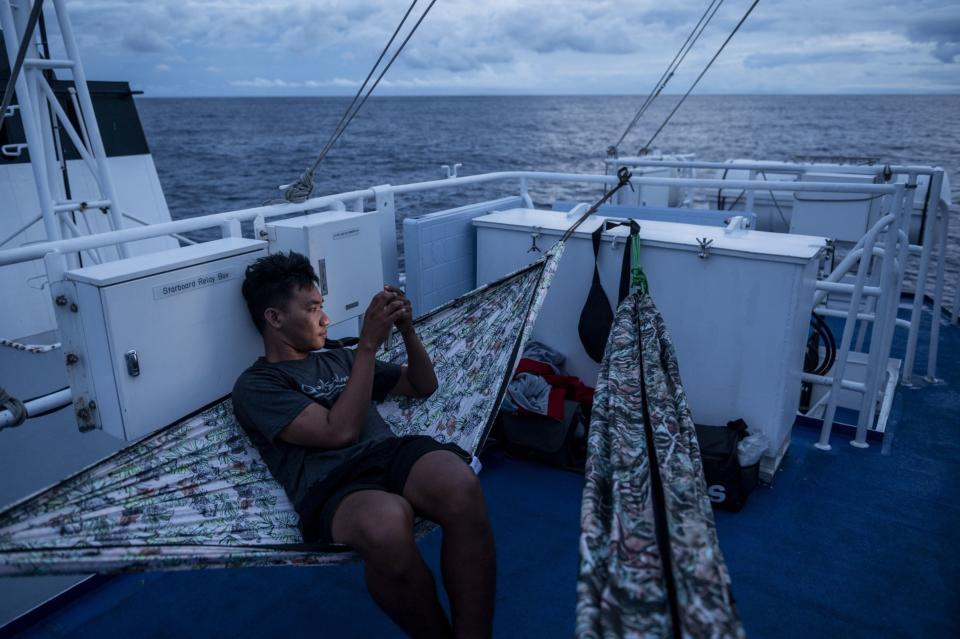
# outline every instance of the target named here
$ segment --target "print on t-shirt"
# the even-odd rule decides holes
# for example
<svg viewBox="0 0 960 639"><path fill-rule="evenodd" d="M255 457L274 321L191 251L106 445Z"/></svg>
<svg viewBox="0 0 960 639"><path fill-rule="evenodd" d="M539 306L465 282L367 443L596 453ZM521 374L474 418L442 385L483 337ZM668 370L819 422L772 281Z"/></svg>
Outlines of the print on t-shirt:
<svg viewBox="0 0 960 639"><path fill-rule="evenodd" d="M347 384L348 376L337 376L329 380L318 380L317 385L313 386L304 384L300 384L300 391L315 401L322 401L333 404L339 396Z"/></svg>

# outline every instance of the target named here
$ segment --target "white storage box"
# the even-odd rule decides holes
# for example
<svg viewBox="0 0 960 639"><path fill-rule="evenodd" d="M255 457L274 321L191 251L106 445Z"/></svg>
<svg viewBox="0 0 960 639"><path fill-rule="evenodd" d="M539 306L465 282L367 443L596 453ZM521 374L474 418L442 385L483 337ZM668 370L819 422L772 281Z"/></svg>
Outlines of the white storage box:
<svg viewBox="0 0 960 639"><path fill-rule="evenodd" d="M373 296L382 290L384 284L381 253L380 222L374 214L342 211L330 211L266 224L271 252L292 251L305 255L310 261L320 280L320 289L325 299L324 309L333 324L338 325L363 314ZM351 324L356 326L356 319Z"/></svg>
<svg viewBox="0 0 960 639"><path fill-rule="evenodd" d="M240 373L263 353L262 341L250 317L241 293L245 267L268 252L266 242L235 238L229 238L68 271L59 290L64 295L57 306L75 409L81 430L99 427L111 435L130 440L146 435L228 394Z"/></svg>
<svg viewBox="0 0 960 639"><path fill-rule="evenodd" d="M880 200L876 195L857 193L839 193L826 190L822 192L795 192L792 214L790 218L790 233L799 234L816 234L844 242L856 243L879 218ZM866 185L873 185L872 176L837 173L809 173L802 176L804 182L858 183Z"/></svg>
<svg viewBox="0 0 960 639"><path fill-rule="evenodd" d="M748 231L729 233L721 228L644 220L641 225L641 262L649 279L650 291L672 335L690 408L697 423L721 425L742 417L752 429L766 434L772 444L761 470L768 478L785 450L799 402L800 380L819 255L826 241L822 238ZM588 219L569 241L531 337L567 355L566 370L593 387L600 366L586 355L578 334L578 321L592 281L594 259L590 236L604 218L599 216ZM539 232L538 246L546 252L572 222L564 214L545 210L517 209L477 217L478 284L487 283L538 258L542 254L529 252L532 231ZM612 305L616 305L627 228L617 227L603 234L598 262L602 284ZM702 258L699 239L711 241Z"/></svg>

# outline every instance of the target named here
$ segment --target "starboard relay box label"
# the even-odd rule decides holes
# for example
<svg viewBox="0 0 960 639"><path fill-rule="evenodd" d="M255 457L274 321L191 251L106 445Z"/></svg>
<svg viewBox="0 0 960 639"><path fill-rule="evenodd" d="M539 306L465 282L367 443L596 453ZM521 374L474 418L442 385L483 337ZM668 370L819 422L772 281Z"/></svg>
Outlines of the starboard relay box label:
<svg viewBox="0 0 960 639"><path fill-rule="evenodd" d="M226 268L198 275L193 277L169 282L154 286L152 290L154 299L157 300L183 293L207 287L234 279L237 276L236 269Z"/></svg>

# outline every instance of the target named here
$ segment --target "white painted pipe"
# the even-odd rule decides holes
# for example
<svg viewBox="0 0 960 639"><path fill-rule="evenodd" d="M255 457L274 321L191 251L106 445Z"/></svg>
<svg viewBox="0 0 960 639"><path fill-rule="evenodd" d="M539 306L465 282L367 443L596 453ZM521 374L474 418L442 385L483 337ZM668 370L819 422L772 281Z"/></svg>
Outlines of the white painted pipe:
<svg viewBox="0 0 960 639"><path fill-rule="evenodd" d="M874 225L855 245L827 277L823 282L836 282L846 275L862 254L864 244L869 237L872 246L877 235L885 228L897 220L894 214L888 214L878 220ZM826 291L817 291L814 297L814 304L819 305L827 295ZM875 248L871 251L871 255L882 255L882 251Z"/></svg>
<svg viewBox="0 0 960 639"><path fill-rule="evenodd" d="M70 404L72 400L72 393L71 389L67 388L24 403L28 418L32 417L45 412L61 408ZM0 427L11 426L14 422L13 414L8 410L4 410L0 412Z"/></svg>
<svg viewBox="0 0 960 639"><path fill-rule="evenodd" d="M805 372L801 374L802 381L810 382L820 385L833 385L834 381L834 376L823 376ZM847 390L863 393L867 390L864 383L847 380L844 379L840 381L840 387Z"/></svg>
<svg viewBox="0 0 960 639"><path fill-rule="evenodd" d="M866 439L868 429L872 425L880 386L880 380L886 369L886 362L889 355L899 298L899 289L897 283L899 276L895 269L897 243L900 235L888 232L885 236L885 254L880 266L880 278L881 286L885 291L885 296L877 300L876 312L878 320L874 322L871 337L871 345L867 362L865 380L865 391L862 400L855 438L850 442L852 446L859 448L870 447Z"/></svg>
<svg viewBox="0 0 960 639"><path fill-rule="evenodd" d="M23 64L24 68L51 69L71 69L76 65L72 60L59 59L33 58L24 58Z"/></svg>
<svg viewBox="0 0 960 639"><path fill-rule="evenodd" d="M852 293L854 289L855 284L824 281L817 281L815 287L819 290L837 293ZM864 286L861 294L876 297L882 293L882 288L875 286Z"/></svg>
<svg viewBox="0 0 960 639"><path fill-rule="evenodd" d="M940 187L943 175L942 171L938 171L933 175L929 187L929 196L928 217L921 240L921 256L911 309L910 328L908 335L902 375L903 384L911 384L914 365L925 294L927 277L937 226L937 217Z"/></svg>
<svg viewBox="0 0 960 639"><path fill-rule="evenodd" d="M944 265L946 261L947 241L949 230L949 211L945 209L938 225L939 242L938 249L938 256L939 266L936 276L934 292L933 311L929 341L927 372L925 379L928 383L937 383L936 372L939 344L939 338L944 282Z"/></svg>
<svg viewBox="0 0 960 639"><path fill-rule="evenodd" d="M605 159L605 164L612 166L632 166L682 168L700 168L769 171L777 171L802 173L820 171L842 170L842 172L869 175L882 174L886 167L880 165L862 166L822 163L811 164L793 163L779 163L756 161L739 161L731 162L709 161L660 160L636 156L623 156L625 157ZM929 166L911 165L890 165L890 170L895 174L913 172L922 175L931 175L935 169Z"/></svg>

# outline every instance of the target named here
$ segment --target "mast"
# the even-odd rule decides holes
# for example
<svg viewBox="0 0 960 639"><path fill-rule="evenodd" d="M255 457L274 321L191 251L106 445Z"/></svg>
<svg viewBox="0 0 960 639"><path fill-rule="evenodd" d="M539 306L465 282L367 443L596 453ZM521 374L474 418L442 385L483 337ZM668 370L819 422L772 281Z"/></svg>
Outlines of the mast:
<svg viewBox="0 0 960 639"><path fill-rule="evenodd" d="M51 0L45 8L48 14L52 12L59 27L60 46L43 47L34 28L36 20L30 18L36 3L29 0L0 0L0 26L4 33L5 51L12 73L11 78L16 90L17 108L9 111L4 126L19 116L24 132L39 203L39 214L33 221L42 221L49 241L91 234L93 227L85 216L105 214L111 231L123 228L122 209L118 200L71 23L63 0ZM81 156L83 167L90 173L97 193L97 197L81 200L68 197L60 180L58 166L63 152L58 142L61 131ZM54 70L70 73L74 89L69 107L74 116L73 122L57 97L45 73ZM108 253L97 249L91 257L97 262L106 261ZM21 67L17 67L18 54L25 39L28 43ZM61 50L65 57L57 58L45 55L48 50ZM120 257L130 256L125 244L116 246Z"/></svg>

